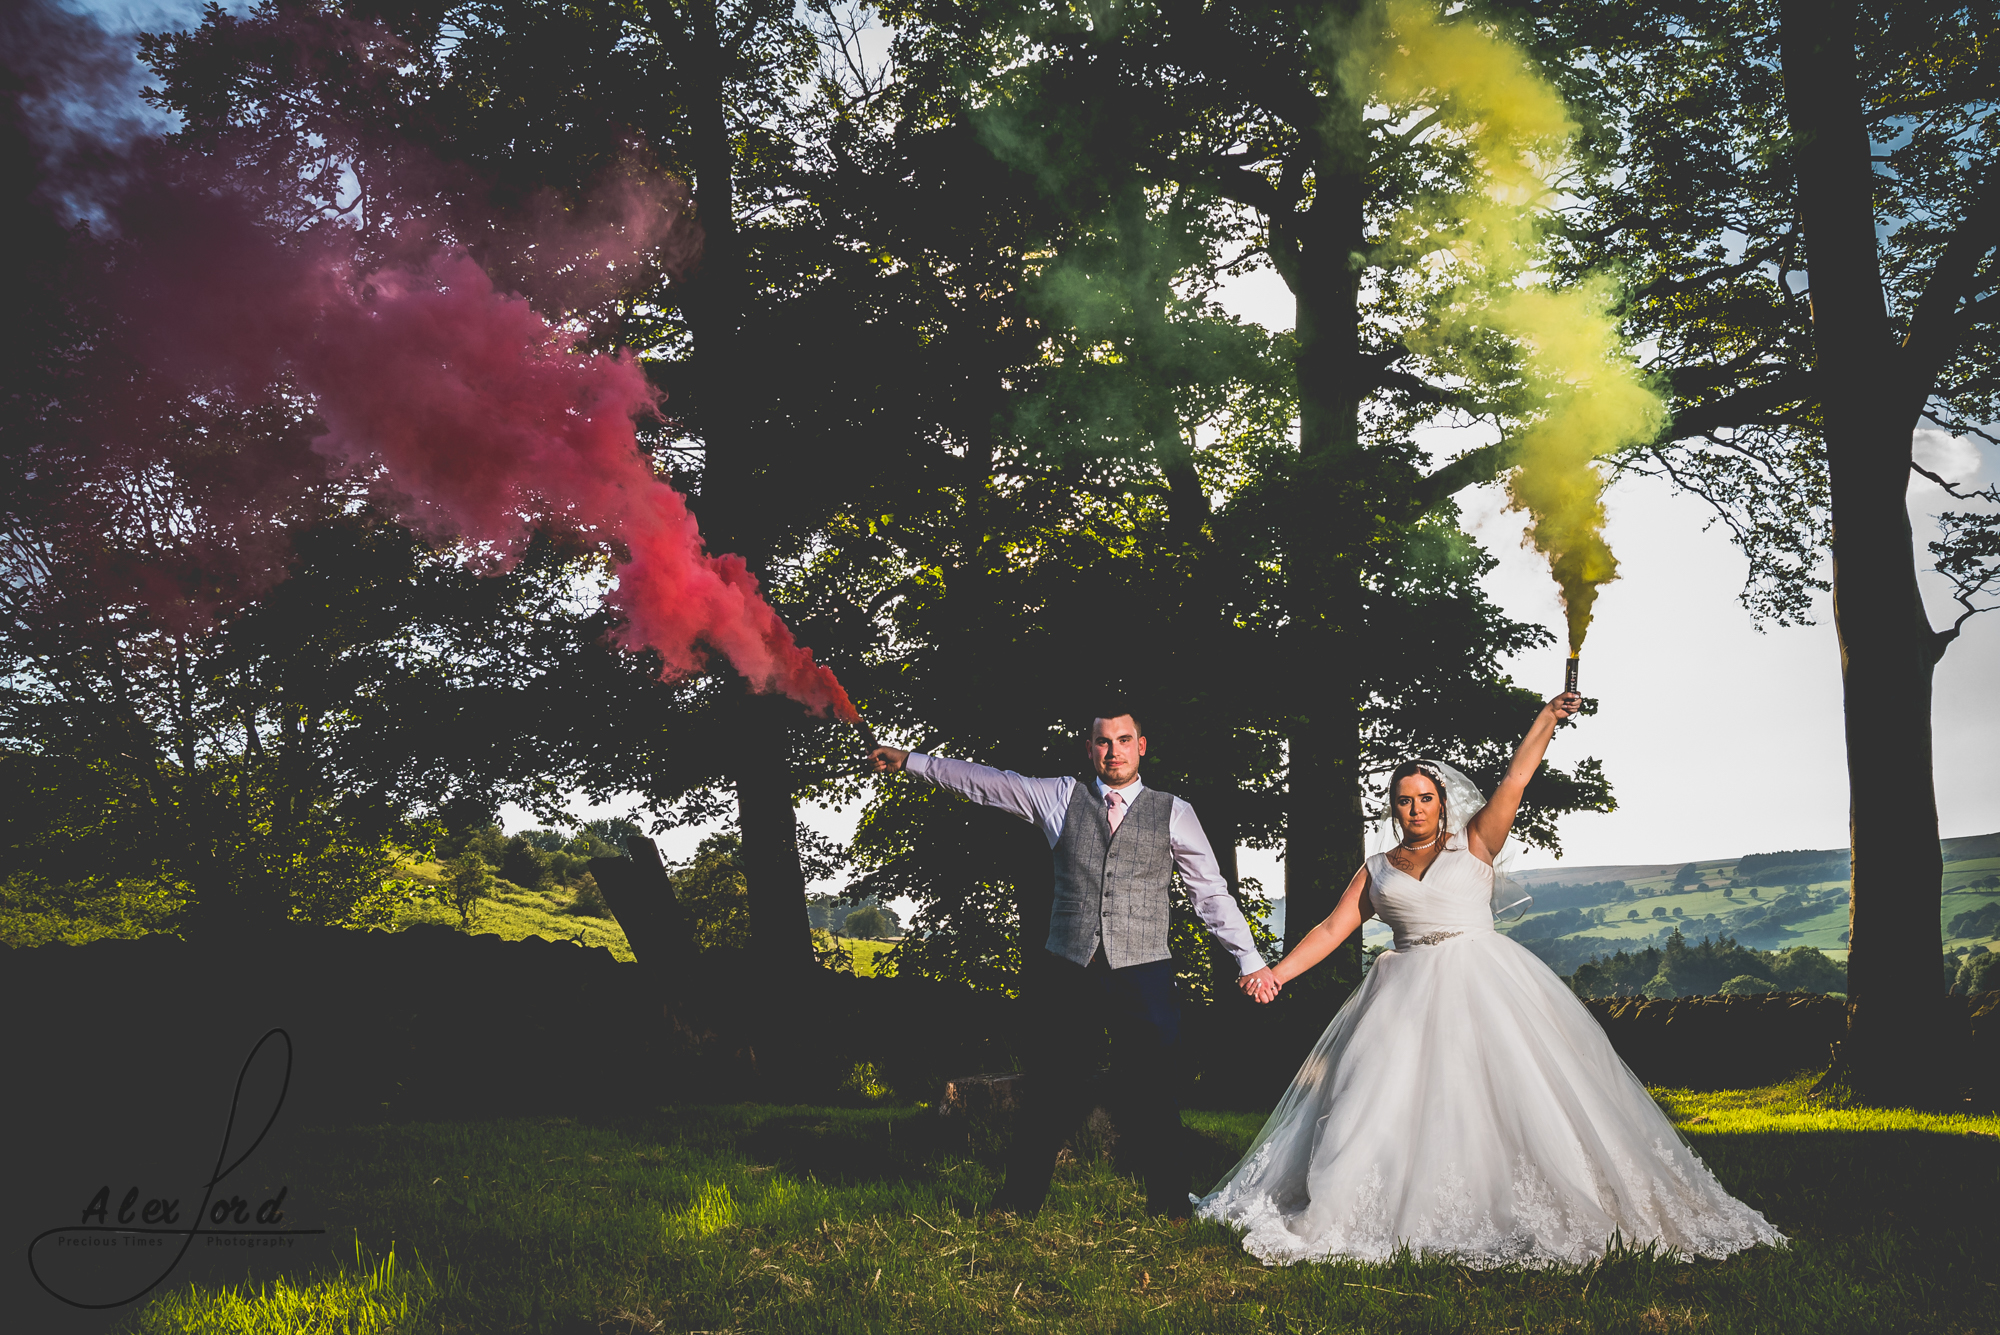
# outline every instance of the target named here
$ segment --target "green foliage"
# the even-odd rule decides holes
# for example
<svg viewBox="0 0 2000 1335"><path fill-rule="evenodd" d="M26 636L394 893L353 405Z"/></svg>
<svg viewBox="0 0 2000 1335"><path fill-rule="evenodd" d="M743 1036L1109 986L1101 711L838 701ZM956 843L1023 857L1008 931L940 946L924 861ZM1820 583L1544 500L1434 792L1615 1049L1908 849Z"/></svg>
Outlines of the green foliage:
<svg viewBox="0 0 2000 1335"><path fill-rule="evenodd" d="M593 854L597 856L624 856L624 841L627 837L644 835L644 830L629 818L600 818L583 823L579 837L588 837L594 841L592 848L602 847L610 851Z"/></svg>
<svg viewBox="0 0 2000 1335"><path fill-rule="evenodd" d="M1195 913L1177 880L1170 899L1169 942L1176 964L1176 982L1182 995L1199 1003L1208 1002L1232 988L1241 971L1236 959L1214 938ZM1237 902L1250 930L1255 948L1267 962L1275 962L1282 953L1283 943L1270 929L1272 903L1256 878L1244 878L1238 886Z"/></svg>
<svg viewBox="0 0 2000 1335"><path fill-rule="evenodd" d="M701 950L716 946L746 948L750 940L749 896L741 859L741 836L728 830L705 837L688 863L672 871L671 882L676 899L693 922L695 943Z"/></svg>
<svg viewBox="0 0 2000 1335"><path fill-rule="evenodd" d="M536 828L523 831L515 837L525 840L527 844L541 852L551 854L563 851L569 842L569 838L557 831Z"/></svg>
<svg viewBox="0 0 2000 1335"><path fill-rule="evenodd" d="M0 944L15 948L57 943L79 945L105 938L128 939L173 930L188 896L185 888L152 880L115 881L108 884L91 881L50 884L33 875L21 873L0 884Z"/></svg>
<svg viewBox="0 0 2000 1335"><path fill-rule="evenodd" d="M574 915L606 919L613 917L611 911L594 877L586 872L576 883L573 897L563 911Z"/></svg>
<svg viewBox="0 0 2000 1335"><path fill-rule="evenodd" d="M1619 951L1578 966L1570 980L1572 989L1582 997L1644 996L1665 998L1723 993L1736 996L1751 991L1846 992L1846 968L1812 947L1794 947L1780 951L1748 950L1729 937L1705 938L1691 946L1677 926L1669 935L1664 947L1649 947L1633 952Z"/></svg>
<svg viewBox="0 0 2000 1335"><path fill-rule="evenodd" d="M448 903L458 913L463 927L469 930L476 907L492 890L492 875L486 863L476 852L469 849L445 864Z"/></svg>
<svg viewBox="0 0 2000 1335"><path fill-rule="evenodd" d="M1989 937L2000 936L2000 901L1990 901L1976 909L1963 911L1952 917L1948 924L1946 935L1953 937Z"/></svg>
<svg viewBox="0 0 2000 1335"><path fill-rule="evenodd" d="M502 877L526 889L544 889L553 881L548 855L523 835L517 834L506 842L499 868Z"/></svg>
<svg viewBox="0 0 2000 1335"><path fill-rule="evenodd" d="M561 850L585 865L592 858L626 856L622 843L616 845L607 842L595 832L585 829L570 839Z"/></svg>
<svg viewBox="0 0 2000 1335"><path fill-rule="evenodd" d="M872 938L889 935L893 927L890 916L874 905L867 905L854 910L845 917L840 929L847 935Z"/></svg>
<svg viewBox="0 0 2000 1335"><path fill-rule="evenodd" d="M492 869L498 871L502 866L506 855L507 839L499 825L486 824L461 832L441 847L440 851L452 855L467 851L479 857Z"/></svg>
<svg viewBox="0 0 2000 1335"><path fill-rule="evenodd" d="M1959 995L1968 995L2000 989L2000 953L1982 951L1976 954L1970 953L1960 962L1947 957L1947 979L1950 992Z"/></svg>
<svg viewBox="0 0 2000 1335"><path fill-rule="evenodd" d="M1737 878L1761 886L1782 886L1797 882L1810 883L1831 880L1848 880L1850 873L1850 856L1847 849L1830 850L1798 850L1746 855L1738 860L1736 871Z"/></svg>
<svg viewBox="0 0 2000 1335"><path fill-rule="evenodd" d="M1755 615L1785 624L1805 618L1823 577L1831 495L1816 358L1861 330L1815 328L1813 295L1802 241L1798 143L1819 133L1789 120L1777 3L1693 6L1651 1L1611 6L1580 0L1542 8L1538 17L1551 51L1560 51L1572 96L1590 108L1598 150L1587 159L1569 238L1572 263L1621 266L1631 293L1626 315L1632 335L1659 348L1654 363L1678 418L1655 446L1621 460L1621 467L1668 478L1714 505L1750 562L1743 600ZM1871 161L1857 125L1847 166L1871 193L1881 274L1872 299L1899 354L1892 359L1912 386L1901 431L1931 425L1978 439L2000 401L1995 323L1954 317L1979 266L1945 261L1987 251L1976 200L1981 174L1972 165L1992 152L1995 85L1973 71L1982 10L1890 4L1860 7L1852 36L1860 55L1854 108L1880 153ZM1967 590L1993 569L1981 524L1953 524L1946 514L1938 555ZM1809 23L1840 21L1832 10ZM1909 536L1894 537L1907 559Z"/></svg>
<svg viewBox="0 0 2000 1335"><path fill-rule="evenodd" d="M883 1104L895 1098L894 1091L884 1084L874 1066L865 1062L856 1062L839 1087L838 1093L846 1098L865 1105Z"/></svg>

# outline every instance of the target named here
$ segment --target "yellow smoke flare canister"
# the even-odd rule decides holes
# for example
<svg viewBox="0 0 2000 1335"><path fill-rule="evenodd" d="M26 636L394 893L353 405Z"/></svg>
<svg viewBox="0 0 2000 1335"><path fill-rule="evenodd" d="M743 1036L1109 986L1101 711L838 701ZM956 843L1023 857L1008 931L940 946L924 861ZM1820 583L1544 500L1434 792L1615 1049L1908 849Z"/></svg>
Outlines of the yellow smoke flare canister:
<svg viewBox="0 0 2000 1335"><path fill-rule="evenodd" d="M1573 693L1577 692L1578 670L1578 655L1573 653L1569 657L1566 662L1565 685L1565 693Z"/></svg>

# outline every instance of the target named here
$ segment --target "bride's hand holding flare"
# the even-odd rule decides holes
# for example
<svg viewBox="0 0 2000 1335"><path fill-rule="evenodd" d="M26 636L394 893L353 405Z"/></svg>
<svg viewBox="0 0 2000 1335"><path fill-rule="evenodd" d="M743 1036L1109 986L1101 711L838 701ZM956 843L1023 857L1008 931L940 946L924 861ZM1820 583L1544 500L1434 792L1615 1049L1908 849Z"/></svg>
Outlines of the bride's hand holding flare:
<svg viewBox="0 0 2000 1335"><path fill-rule="evenodd" d="M1509 834L1526 787L1538 769L1559 722L1569 719L1581 709L1582 697L1574 692L1564 692L1547 701L1515 752L1507 771L1486 803L1467 825L1468 846L1473 855L1490 864Z"/></svg>

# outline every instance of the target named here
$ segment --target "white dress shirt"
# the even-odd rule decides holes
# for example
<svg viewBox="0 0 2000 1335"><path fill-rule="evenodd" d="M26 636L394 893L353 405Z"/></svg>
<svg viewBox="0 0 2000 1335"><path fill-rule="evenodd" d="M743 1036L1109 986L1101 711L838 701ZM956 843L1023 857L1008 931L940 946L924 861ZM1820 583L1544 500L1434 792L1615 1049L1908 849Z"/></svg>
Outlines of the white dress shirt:
<svg viewBox="0 0 2000 1335"><path fill-rule="evenodd" d="M1059 840L1077 779L1031 777L970 762L910 752L904 766L908 772L983 805L996 807L1037 825L1053 850ZM1195 911L1213 935L1236 958L1242 975L1265 968L1240 909L1230 893L1210 844L1191 805L1175 795L1169 828L1172 855ZM1119 790L1128 809L1142 790L1142 781L1136 780ZM1110 789L1100 776L1093 780L1101 797Z"/></svg>

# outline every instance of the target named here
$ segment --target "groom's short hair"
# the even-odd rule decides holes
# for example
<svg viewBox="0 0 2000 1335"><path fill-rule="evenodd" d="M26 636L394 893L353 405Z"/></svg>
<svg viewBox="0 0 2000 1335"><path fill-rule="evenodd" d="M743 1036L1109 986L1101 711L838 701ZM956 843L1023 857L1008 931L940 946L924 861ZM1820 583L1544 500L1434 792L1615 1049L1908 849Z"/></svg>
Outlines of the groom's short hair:
<svg viewBox="0 0 2000 1335"><path fill-rule="evenodd" d="M1111 719L1123 716L1132 717L1135 727L1135 735L1145 736L1144 727L1135 709L1127 702L1113 699L1100 704L1098 713L1084 718L1079 723L1079 733L1087 742L1091 737L1095 722L1099 719Z"/></svg>

